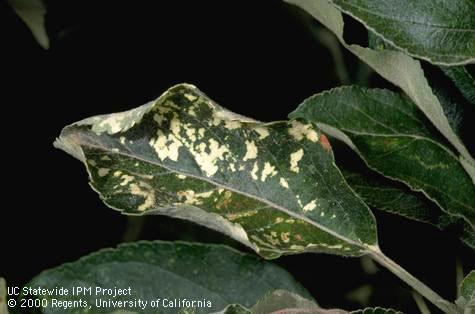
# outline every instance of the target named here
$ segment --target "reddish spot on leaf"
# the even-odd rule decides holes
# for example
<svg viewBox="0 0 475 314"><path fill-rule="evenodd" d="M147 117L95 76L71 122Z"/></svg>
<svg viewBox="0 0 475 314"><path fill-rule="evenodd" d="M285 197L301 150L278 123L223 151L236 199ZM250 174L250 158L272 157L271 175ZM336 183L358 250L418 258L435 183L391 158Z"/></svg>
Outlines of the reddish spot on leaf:
<svg viewBox="0 0 475 314"><path fill-rule="evenodd" d="M331 146L327 138L324 134L321 134L320 137L320 142L322 146L326 151L330 151L331 150Z"/></svg>

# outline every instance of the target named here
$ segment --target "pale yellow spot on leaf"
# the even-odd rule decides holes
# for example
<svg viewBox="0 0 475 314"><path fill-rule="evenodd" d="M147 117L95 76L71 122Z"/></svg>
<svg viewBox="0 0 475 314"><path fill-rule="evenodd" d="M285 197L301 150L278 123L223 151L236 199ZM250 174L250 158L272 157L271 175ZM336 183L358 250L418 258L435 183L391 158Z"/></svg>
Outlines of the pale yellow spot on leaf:
<svg viewBox="0 0 475 314"><path fill-rule="evenodd" d="M193 101L197 99L197 96L187 93L184 94L184 95L189 101Z"/></svg>
<svg viewBox="0 0 475 314"><path fill-rule="evenodd" d="M298 162L301 160L304 154L304 153L303 149L299 149L298 151L291 153L290 158L290 170L297 173L299 172Z"/></svg>
<svg viewBox="0 0 475 314"><path fill-rule="evenodd" d="M228 130L233 130L239 128L241 128L242 125L241 122L233 120L225 120L225 128L230 129Z"/></svg>
<svg viewBox="0 0 475 314"><path fill-rule="evenodd" d="M143 211L149 208L154 205L155 201L155 193L154 193L152 188L147 184L142 182L140 182L140 186L134 183L133 183L129 185L130 191L133 195L136 195L141 196L145 199L143 203L137 208L139 211ZM145 189L147 190L142 190L141 187L147 188Z"/></svg>
<svg viewBox="0 0 475 314"><path fill-rule="evenodd" d="M304 212L311 211L315 209L316 207L316 200L314 200L304 206L303 209Z"/></svg>
<svg viewBox="0 0 475 314"><path fill-rule="evenodd" d="M198 193L194 193L196 192L192 190L187 190L185 191L181 191L177 192L177 195L183 198L185 198L184 202L185 204L194 205L201 205L203 202L202 198L203 199L208 198L212 195L214 191L213 190L205 192Z"/></svg>
<svg viewBox="0 0 475 314"><path fill-rule="evenodd" d="M157 139L151 139L149 143L154 149L159 157L162 161L167 158L173 161L177 161L179 154L179 148L184 145L173 135L169 134L167 138L161 130L157 130Z"/></svg>
<svg viewBox="0 0 475 314"><path fill-rule="evenodd" d="M98 171L98 175L101 177L103 177L107 175L110 171L110 169L106 168L100 168Z"/></svg>
<svg viewBox="0 0 475 314"><path fill-rule="evenodd" d="M154 114L153 118L154 122L155 120L159 126L161 126L163 122L164 121L166 120L164 116L161 114L156 114L158 113Z"/></svg>
<svg viewBox="0 0 475 314"><path fill-rule="evenodd" d="M267 128L265 127L255 127L253 130L259 134L259 138L260 140L264 139L269 136L269 132Z"/></svg>
<svg viewBox="0 0 475 314"><path fill-rule="evenodd" d="M196 117L196 114L194 110L195 110L195 106L191 106L188 110L188 114L192 116Z"/></svg>
<svg viewBox="0 0 475 314"><path fill-rule="evenodd" d="M261 176L261 181L264 182L268 176L272 176L271 177L277 174L277 171L275 170L275 166L272 166L269 162L265 162L263 170Z"/></svg>
<svg viewBox="0 0 475 314"><path fill-rule="evenodd" d="M282 232L281 235L281 239L284 243L288 243L290 241L289 238L289 232Z"/></svg>
<svg viewBox="0 0 475 314"><path fill-rule="evenodd" d="M286 179L281 177L280 180L280 185L285 188L288 189L289 187L288 183Z"/></svg>
<svg viewBox="0 0 475 314"><path fill-rule="evenodd" d="M218 171L218 167L216 164L218 160L223 160L224 154L229 152L228 148L224 145L220 145L216 140L210 138L209 143L209 153L204 149L206 145L198 147L200 151L199 152L191 150L191 152L194 156L196 161L200 167L203 172L209 177L214 175Z"/></svg>
<svg viewBox="0 0 475 314"><path fill-rule="evenodd" d="M135 177L128 175L125 174L121 176L121 177L123 181L119 184L122 186L124 186L128 184L135 179L133 178Z"/></svg>
<svg viewBox="0 0 475 314"><path fill-rule="evenodd" d="M247 211L240 212L234 213L227 213L226 216L227 219L232 221L240 218L249 217L257 214L257 210L249 210Z"/></svg>
<svg viewBox="0 0 475 314"><path fill-rule="evenodd" d="M288 133L293 136L293 137L299 141L301 141L304 137L313 142L317 142L318 140L318 134L313 128L312 124L303 124L298 121L294 120L292 121L291 122L291 126L288 130Z"/></svg>
<svg viewBox="0 0 475 314"><path fill-rule="evenodd" d="M258 180L257 173L259 169L257 162L255 162L253 168L251 172L251 176L254 180Z"/></svg>
<svg viewBox="0 0 475 314"><path fill-rule="evenodd" d="M256 145L255 145L254 141L247 141L246 139L245 143L246 147L246 153L244 157L243 156L243 161L254 159L257 157L258 150Z"/></svg>

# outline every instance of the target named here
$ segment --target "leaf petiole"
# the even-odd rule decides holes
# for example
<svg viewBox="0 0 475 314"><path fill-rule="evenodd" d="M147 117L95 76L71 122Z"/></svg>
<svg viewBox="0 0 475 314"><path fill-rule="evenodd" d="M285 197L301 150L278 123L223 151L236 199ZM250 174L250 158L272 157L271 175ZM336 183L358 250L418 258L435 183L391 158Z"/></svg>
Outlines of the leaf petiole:
<svg viewBox="0 0 475 314"><path fill-rule="evenodd" d="M403 268L398 264L385 255L377 246L368 247L367 252L374 260L386 268L419 293L436 306L445 313L458 313L456 306L452 303L446 300Z"/></svg>

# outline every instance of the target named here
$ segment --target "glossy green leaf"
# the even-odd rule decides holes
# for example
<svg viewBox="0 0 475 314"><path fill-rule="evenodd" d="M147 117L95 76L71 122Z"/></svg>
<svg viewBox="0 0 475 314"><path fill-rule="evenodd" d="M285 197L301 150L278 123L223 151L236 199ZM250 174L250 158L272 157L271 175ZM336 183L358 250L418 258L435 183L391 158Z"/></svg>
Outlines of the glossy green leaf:
<svg viewBox="0 0 475 314"><path fill-rule="evenodd" d="M467 71L466 67L460 66L455 67L441 67L442 71L451 79L464 96L471 104L475 105L475 80L471 74Z"/></svg>
<svg viewBox="0 0 475 314"><path fill-rule="evenodd" d="M254 305L260 297L273 290L284 289L311 298L307 291L296 282L288 272L273 264L262 260L255 256L239 252L226 246L197 244L181 242L142 241L136 243L120 245L117 249L105 249L70 263L43 272L25 286L30 287L40 287L50 289L57 287L63 287L69 290L68 296L43 296L49 300L50 306L43 309L43 313L75 313L79 307L66 309L62 308L53 308L51 299L66 300L72 301L81 299L91 306L91 313L109 313L120 310L130 313L177 313L181 307L194 307L197 313L208 313L218 311L233 303L237 303L247 307ZM96 289L115 289L131 289L126 295L96 295ZM128 303L107 308L96 307L97 302L109 300L120 301L137 301L133 304ZM84 295L72 295L73 287L92 287L92 293ZM182 300L182 303L171 307L163 306L169 304L166 300ZM184 299L202 301L193 305L184 303ZM153 308L151 301L161 299L158 306ZM138 302L142 299L141 308Z"/></svg>
<svg viewBox="0 0 475 314"><path fill-rule="evenodd" d="M214 314L253 314L249 309L237 304L231 304L233 305L229 305L221 311L211 313ZM189 314L187 313L182 313L185 314Z"/></svg>
<svg viewBox="0 0 475 314"><path fill-rule="evenodd" d="M250 308L246 308L240 305L235 304L227 306L224 310L212 314L258 314L281 313L287 313L290 309L294 312L298 312L305 311L305 313L321 313L322 309L313 301L305 298L295 293L284 290L275 290L268 293L264 296L254 305Z"/></svg>
<svg viewBox="0 0 475 314"><path fill-rule="evenodd" d="M457 150L460 155L460 162L475 184L475 161L461 141L452 129L439 101L432 91L424 75L420 62L401 52L389 50L375 50L363 47L353 44L347 44L343 37L343 31L344 25L343 18L340 12L325 0L285 0L288 2L297 5L306 11L334 33L343 45L363 61L373 68L379 75L401 88L414 102L433 124Z"/></svg>
<svg viewBox="0 0 475 314"><path fill-rule="evenodd" d="M305 310L305 313L319 313L322 309L312 300L303 297L295 293L283 290L276 290L269 293L250 309L253 314L283 313L285 313L285 309L298 309L302 311ZM315 311L311 312L313 308Z"/></svg>
<svg viewBox="0 0 475 314"><path fill-rule="evenodd" d="M475 231L462 219L458 219L444 212L434 203L430 201L421 193L412 191L407 187L402 184L388 179L375 173L371 175L367 173L362 173L343 169L342 171L346 180L353 190L369 205L374 208L405 217L406 218L426 223L433 225L442 230L458 226L462 229L460 239L471 248L475 249ZM342 166L340 163L340 170Z"/></svg>
<svg viewBox="0 0 475 314"><path fill-rule="evenodd" d="M460 291L461 296L465 297L468 300L475 299L475 271L471 271L464 279L461 284Z"/></svg>
<svg viewBox="0 0 475 314"><path fill-rule="evenodd" d="M49 39L45 27L45 21L44 17L46 13L46 8L41 0L7 0L7 1L15 11L21 19L28 27L32 33L37 42L41 46L45 49L49 49Z"/></svg>
<svg viewBox="0 0 475 314"><path fill-rule="evenodd" d="M217 105L193 86L184 84L171 88L158 99L134 110L86 119L65 128L55 145L74 155L86 164L92 186L108 206L129 214L161 214L190 220L222 232L247 245L266 258L274 258L284 254L307 252L326 252L351 256L364 254L368 248L377 246L375 221L371 212L347 185L335 164L331 148L325 136L311 124L305 124L298 121L262 123L232 113Z"/></svg>
<svg viewBox="0 0 475 314"><path fill-rule="evenodd" d="M381 0L331 0L338 8L361 22L368 28L380 35L385 41L411 55L426 60L435 64L448 65L475 63L475 5L474 1L458 0L443 1L423 0L414 1L410 0L397 1Z"/></svg>
<svg viewBox="0 0 475 314"><path fill-rule="evenodd" d="M456 300L457 305L461 308L464 314L472 314L475 310L475 270L472 270L463 280L459 287L460 291L460 297Z"/></svg>
<svg viewBox="0 0 475 314"><path fill-rule="evenodd" d="M278 314L295 313L318 314L402 314L402 313L391 309L375 308L369 308L353 311L349 311L338 309L324 309L320 307L314 302L295 293L283 290L276 290L266 295L255 305L251 308L247 309L238 305L233 305L228 307L224 310L215 314Z"/></svg>
<svg viewBox="0 0 475 314"><path fill-rule="evenodd" d="M392 309L388 309L377 307L375 308L368 308L351 312L351 314L401 314L403 313Z"/></svg>
<svg viewBox="0 0 475 314"><path fill-rule="evenodd" d="M412 102L392 92L386 90L345 87L313 96L305 100L289 117L296 118L304 118L317 123L325 131L326 126L330 127L327 133L332 134L332 127L341 133L333 135L349 145L363 158L369 167L390 178L403 182L416 191L421 191L447 213L464 219L473 227L475 223L475 187L455 155L439 141L430 125Z"/></svg>

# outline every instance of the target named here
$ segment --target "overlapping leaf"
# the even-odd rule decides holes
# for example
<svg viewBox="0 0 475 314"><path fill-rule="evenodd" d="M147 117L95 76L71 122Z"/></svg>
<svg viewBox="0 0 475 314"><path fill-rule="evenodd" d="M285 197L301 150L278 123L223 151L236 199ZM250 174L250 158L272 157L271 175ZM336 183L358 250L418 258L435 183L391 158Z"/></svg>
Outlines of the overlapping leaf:
<svg viewBox="0 0 475 314"><path fill-rule="evenodd" d="M430 201L421 193L415 192L403 185L376 174L370 175L366 173L345 170L343 172L344 176L348 183L367 204L374 208L392 213L410 219L431 224L442 230L456 227L460 227L461 231L460 238L465 244L475 249L475 231L462 219L458 219L442 211L437 205Z"/></svg>
<svg viewBox="0 0 475 314"><path fill-rule="evenodd" d="M45 25L45 21L44 17L46 13L46 9L42 1L43 0L7 0L7 1L15 11L17 14L29 28L37 42L45 49L49 49L49 38L46 32Z"/></svg>
<svg viewBox="0 0 475 314"><path fill-rule="evenodd" d="M320 307L314 302L304 298L298 294L283 290L275 290L262 297L253 307L247 308L238 304L233 304L229 305L221 311L212 313L213 314L286 314L291 313L322 314L401 314L403 313L392 309L384 309L379 307L369 308L349 312L344 310L336 309L324 309ZM192 314L196 313L196 310L192 309L187 309L180 312L179 314Z"/></svg>
<svg viewBox="0 0 475 314"><path fill-rule="evenodd" d="M305 311L305 313L321 313L322 309L313 300L307 299L295 293L284 290L275 290L270 292L264 296L254 305L250 309L239 305L231 305L227 307L222 311L214 314L231 314L233 313L252 314L286 313L290 308L294 311Z"/></svg>
<svg viewBox="0 0 475 314"><path fill-rule="evenodd" d="M414 190L421 191L432 200L438 204L441 209L454 216L463 218L473 227L475 223L475 188L470 178L458 161L457 157L438 140L429 124L419 112L413 103L390 91L352 87L337 89L310 97L301 104L299 108L289 116L293 118L305 118L311 121L322 124L322 129L327 125L340 131L340 134L334 133L336 137L344 141L357 151L370 167L388 177L404 182Z"/></svg>
<svg viewBox="0 0 475 314"><path fill-rule="evenodd" d="M463 280L459 287L460 291L460 296L455 303L460 307L464 314L472 314L475 309L475 270L472 270Z"/></svg>
<svg viewBox="0 0 475 314"><path fill-rule="evenodd" d="M462 66L458 66L456 67L441 67L442 71L451 79L461 92L464 96L471 104L475 105L475 80L472 75L468 72L467 68Z"/></svg>
<svg viewBox="0 0 475 314"><path fill-rule="evenodd" d="M414 102L433 124L446 138L456 149L460 155L460 162L464 168L471 177L473 182L475 182L475 161L461 141L452 129L439 101L432 91L424 75L420 62L401 52L389 50L375 50L363 47L353 44L347 44L343 37L344 22L341 13L326 0L285 0L288 2L297 5L305 10L335 34L341 43L349 50L359 58L373 68L379 75L401 88Z"/></svg>
<svg viewBox="0 0 475 314"><path fill-rule="evenodd" d="M131 111L89 118L65 128L55 144L85 162L90 176L91 184L108 206L132 214L161 214L190 220L225 233L251 247L264 257L271 258L284 254L304 252L326 252L345 255L362 255L368 247L377 245L374 217L366 206L347 185L335 164L329 142L313 125L297 121L262 123L234 114L220 107L191 85L178 85L165 93L157 100Z"/></svg>
<svg viewBox="0 0 475 314"><path fill-rule="evenodd" d="M195 305L196 313L209 313L218 311L233 303L238 303L245 307L253 306L263 295L275 290L283 289L312 299L306 290L302 287L283 269L249 254L241 253L225 246L174 242L152 241L154 242L140 242L122 245L115 249L102 250L68 264L43 272L31 281L27 286L47 288L64 287L71 292L66 296L44 296L44 298L55 298L62 301L72 301L81 299L91 305L92 313L109 313L121 309L130 313L177 313L179 309L175 307L165 307L162 300L160 306L153 308L150 302L158 299L202 300L201 306ZM97 287L107 289L130 289L131 295L103 296L95 293L83 295L72 295L72 287L92 287L94 292ZM110 298L119 301L132 301L140 299L149 302L141 309L135 304L126 304L122 307L104 308L96 307L96 300L106 301ZM78 307L66 309L49 306L42 309L43 313L77 313Z"/></svg>
<svg viewBox="0 0 475 314"><path fill-rule="evenodd" d="M384 309L379 307L373 308L369 308L353 311L347 311L339 309L324 309L320 307L314 302L289 291L280 290L276 290L263 297L256 305L249 309L243 307L238 305L232 305L220 312L212 314L278 314L295 313L318 314L401 314L403 313L390 309Z"/></svg>
<svg viewBox="0 0 475 314"><path fill-rule="evenodd" d="M402 312L397 311L393 309L388 309L377 307L375 308L368 308L351 312L351 314L402 314Z"/></svg>
<svg viewBox="0 0 475 314"><path fill-rule="evenodd" d="M339 9L355 18L377 33L386 41L413 56L424 59L435 64L452 65L471 63L475 63L475 2L463 0L437 1L429 0L419 0L415 1L407 0L401 1L379 0L331 0Z"/></svg>

